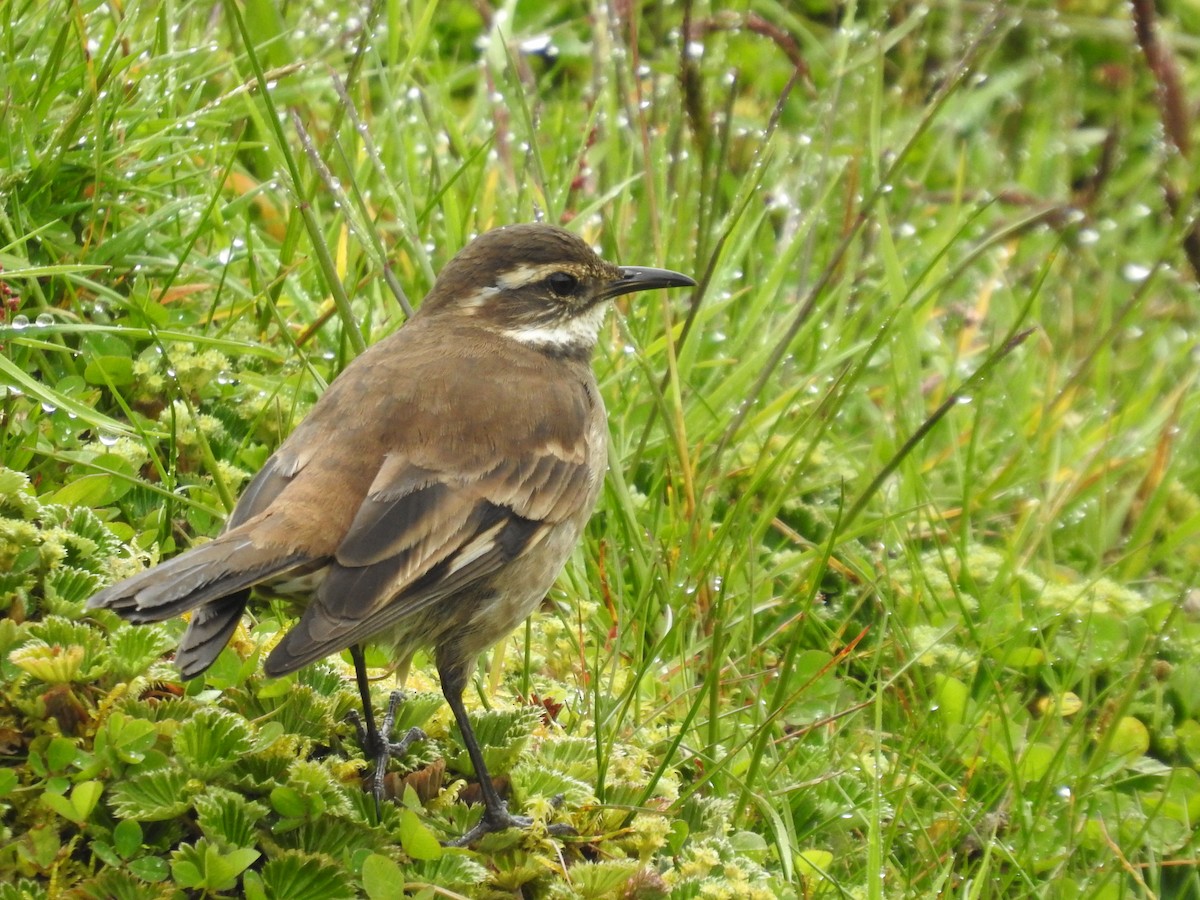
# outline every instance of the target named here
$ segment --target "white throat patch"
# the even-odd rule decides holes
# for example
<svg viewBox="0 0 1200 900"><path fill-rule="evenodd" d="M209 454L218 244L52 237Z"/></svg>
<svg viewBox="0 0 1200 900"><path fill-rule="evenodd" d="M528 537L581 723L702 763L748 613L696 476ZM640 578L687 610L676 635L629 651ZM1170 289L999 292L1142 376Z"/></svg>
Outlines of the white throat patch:
<svg viewBox="0 0 1200 900"><path fill-rule="evenodd" d="M607 303L597 303L582 313L553 324L543 325L534 324L503 329L501 333L526 345L557 348L592 347L595 343L607 309Z"/></svg>

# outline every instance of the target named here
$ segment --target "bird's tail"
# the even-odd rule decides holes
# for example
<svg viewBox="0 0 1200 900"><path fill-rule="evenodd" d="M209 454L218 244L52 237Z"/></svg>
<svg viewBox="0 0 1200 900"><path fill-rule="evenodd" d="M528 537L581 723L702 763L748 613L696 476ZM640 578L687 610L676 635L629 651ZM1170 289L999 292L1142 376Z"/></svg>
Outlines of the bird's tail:
<svg viewBox="0 0 1200 900"><path fill-rule="evenodd" d="M185 680L190 679L204 672L216 659L228 642L239 623L249 597L249 588L203 605L195 610L175 655L175 662Z"/></svg>
<svg viewBox="0 0 1200 900"><path fill-rule="evenodd" d="M107 608L129 621L136 623L163 621L199 606L231 598L254 585L312 560L309 555L291 548L263 545L237 529L108 588L93 596L86 605L90 609Z"/></svg>

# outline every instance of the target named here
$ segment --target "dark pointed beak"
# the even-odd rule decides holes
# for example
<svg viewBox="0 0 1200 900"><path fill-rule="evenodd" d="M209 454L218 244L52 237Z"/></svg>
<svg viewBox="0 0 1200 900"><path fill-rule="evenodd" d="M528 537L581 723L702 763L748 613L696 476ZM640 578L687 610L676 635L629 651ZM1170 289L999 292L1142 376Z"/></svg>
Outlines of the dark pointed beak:
<svg viewBox="0 0 1200 900"><path fill-rule="evenodd" d="M691 277L668 269L630 266L620 268L621 277L608 285L602 290L603 299L608 299L629 293L646 290L672 287L695 286L696 282Z"/></svg>

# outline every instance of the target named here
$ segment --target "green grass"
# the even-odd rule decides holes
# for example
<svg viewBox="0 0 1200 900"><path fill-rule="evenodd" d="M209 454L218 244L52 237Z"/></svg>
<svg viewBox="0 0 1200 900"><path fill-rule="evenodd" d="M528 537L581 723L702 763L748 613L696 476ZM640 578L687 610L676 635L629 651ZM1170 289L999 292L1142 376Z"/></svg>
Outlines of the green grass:
<svg viewBox="0 0 1200 900"><path fill-rule="evenodd" d="M625 22L606 4L505 4L486 25L475 5L386 2L349 12L339 4L51 3L0 7L0 674L0 897L216 896L845 897L1198 897L1200 475L1196 284L1181 242L1192 222L1197 188L1200 169L1164 144L1156 92L1124 4L735 4L644 4ZM380 821L361 790L348 712L357 702L344 659L270 682L256 664L293 612L266 599L206 677L181 685L168 659L183 623L133 628L82 607L98 587L216 532L241 487L349 358L401 324L447 259L485 228L539 217L575 227L613 261L691 271L702 287L622 301L595 359L610 413L611 473L586 539L535 621L499 647L469 693L490 758L525 811L573 824L579 838L493 837L473 851L441 851L435 841L466 826L470 771L426 660L417 659L403 725L423 724L433 740L414 749ZM1195 107L1196 12L1183 5L1158 25ZM545 35L558 51L550 60L529 50Z"/></svg>

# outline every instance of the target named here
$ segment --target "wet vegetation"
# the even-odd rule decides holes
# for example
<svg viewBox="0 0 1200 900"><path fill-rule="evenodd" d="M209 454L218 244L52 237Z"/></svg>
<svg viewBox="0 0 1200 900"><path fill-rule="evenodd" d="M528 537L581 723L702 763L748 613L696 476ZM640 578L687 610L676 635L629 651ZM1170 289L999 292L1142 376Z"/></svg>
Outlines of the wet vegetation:
<svg viewBox="0 0 1200 900"><path fill-rule="evenodd" d="M1037 0L1027 3L531 3L111 3L12 2L0 6L0 749L0 899L56 897L855 897L1200 897L1196 823L1200 815L1200 444L1195 136L1200 22L1195 5ZM346 715L358 703L347 659L333 658L283 680L264 679L258 662L295 615L284 602L263 596L212 670L185 684L169 661L184 622L134 628L82 606L98 588L216 533L239 490L352 356L401 324L447 259L485 228L539 218L572 226L612 260L693 272L698 290L623 299L605 329L595 365L610 409L611 473L586 539L541 611L482 664L468 698L489 763L514 805L542 823L462 850L441 847L479 815L471 768L425 658L417 658L398 729L420 725L429 735L391 775L381 814L362 790L362 757ZM377 653L377 704L395 684ZM577 836L547 837L547 822L569 822Z"/></svg>

